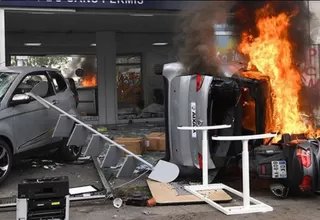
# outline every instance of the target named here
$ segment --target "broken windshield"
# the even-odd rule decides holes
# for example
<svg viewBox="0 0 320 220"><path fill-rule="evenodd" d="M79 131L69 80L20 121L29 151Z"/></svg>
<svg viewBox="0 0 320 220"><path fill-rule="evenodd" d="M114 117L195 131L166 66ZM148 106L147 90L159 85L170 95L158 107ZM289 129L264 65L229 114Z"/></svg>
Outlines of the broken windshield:
<svg viewBox="0 0 320 220"><path fill-rule="evenodd" d="M0 72L0 101L1 101L9 88L15 79L17 77L18 73L6 72Z"/></svg>

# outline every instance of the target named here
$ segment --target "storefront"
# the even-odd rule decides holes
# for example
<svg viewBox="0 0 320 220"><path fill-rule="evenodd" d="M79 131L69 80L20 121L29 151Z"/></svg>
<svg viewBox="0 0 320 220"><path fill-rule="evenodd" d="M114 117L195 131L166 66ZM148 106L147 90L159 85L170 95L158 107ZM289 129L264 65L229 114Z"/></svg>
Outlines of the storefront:
<svg viewBox="0 0 320 220"><path fill-rule="evenodd" d="M91 119L90 123L111 124L132 121L146 121L163 120L163 78L154 74L154 65L177 61L172 47L176 21L179 11L196 3L195 1L165 1L143 0L30 0L19 1L2 0L0 4L3 8L0 12L0 30L6 30L0 33L0 63L10 65L11 56L26 56L61 55L69 57L68 70L61 69L65 76L74 78L80 97L79 110L87 121ZM220 25L217 29L219 56L222 60L236 59L235 46L226 27ZM75 74L77 68L83 69L84 75L79 77Z"/></svg>

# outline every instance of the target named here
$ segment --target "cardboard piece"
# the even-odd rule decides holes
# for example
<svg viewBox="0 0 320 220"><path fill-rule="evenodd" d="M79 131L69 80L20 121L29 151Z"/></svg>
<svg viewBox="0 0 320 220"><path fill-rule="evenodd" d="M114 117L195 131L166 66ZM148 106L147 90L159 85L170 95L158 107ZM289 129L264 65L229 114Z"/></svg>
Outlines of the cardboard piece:
<svg viewBox="0 0 320 220"><path fill-rule="evenodd" d="M154 199L155 199L157 204L177 204L198 203L203 203L205 202L190 193L189 195L178 195L178 193L174 187L169 183L162 183L147 179L147 183L149 188ZM202 194L208 195L210 199L216 202L229 202L233 199L223 190L208 190L206 191L198 191Z"/></svg>
<svg viewBox="0 0 320 220"><path fill-rule="evenodd" d="M145 152L145 148L144 139L139 137L135 138L125 138L122 137L114 139L115 142L119 144L124 146L127 149L133 153L137 155L141 155ZM123 153L123 155L126 155L126 153Z"/></svg>
<svg viewBox="0 0 320 220"><path fill-rule="evenodd" d="M159 138L159 142L158 149L159 151L164 152L166 151L166 137L165 133L162 133Z"/></svg>
<svg viewBox="0 0 320 220"><path fill-rule="evenodd" d="M151 151L158 151L159 139L159 138L162 133L160 132L153 132L149 134L146 138L146 150Z"/></svg>
<svg viewBox="0 0 320 220"><path fill-rule="evenodd" d="M166 140L165 133L159 132L151 132L146 138L146 150L151 151L165 151L166 149Z"/></svg>

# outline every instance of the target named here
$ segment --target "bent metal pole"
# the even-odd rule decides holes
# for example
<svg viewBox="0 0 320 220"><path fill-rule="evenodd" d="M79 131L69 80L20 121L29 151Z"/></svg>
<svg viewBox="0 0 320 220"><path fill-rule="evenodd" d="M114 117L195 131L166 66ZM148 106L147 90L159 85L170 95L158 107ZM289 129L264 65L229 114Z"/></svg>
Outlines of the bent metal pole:
<svg viewBox="0 0 320 220"><path fill-rule="evenodd" d="M114 145L126 153L132 156L136 159L150 167L152 170L154 167L154 166L140 157L136 155L122 146L108 138L96 130L92 128L78 119L74 117L68 113L57 107L46 100L42 98L31 93L27 93L26 95L30 96L35 99L45 107L49 109L50 107L53 108L59 112L63 114L79 124L86 128L93 133L97 135L108 142Z"/></svg>

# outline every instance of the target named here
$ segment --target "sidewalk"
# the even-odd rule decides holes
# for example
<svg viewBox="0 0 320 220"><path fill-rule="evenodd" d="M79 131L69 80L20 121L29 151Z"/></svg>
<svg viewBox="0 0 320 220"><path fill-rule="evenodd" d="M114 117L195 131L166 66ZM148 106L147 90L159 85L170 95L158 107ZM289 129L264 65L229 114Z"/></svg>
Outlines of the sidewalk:
<svg viewBox="0 0 320 220"><path fill-rule="evenodd" d="M151 208L145 207L140 207L126 206L122 207L118 210L113 207L109 201L107 204L92 205L73 207L71 207L70 220L131 220L164 220L168 219L173 220L242 220L264 220L268 219L281 220L318 220L320 215L320 210L319 206L320 202L320 198L289 199L283 200L276 199L273 197L265 198L263 200L274 207L275 211L263 214L261 213L257 214L245 215L227 216L205 204L197 205L169 206L159 206ZM0 212L0 220L15 220L15 211L10 212Z"/></svg>

